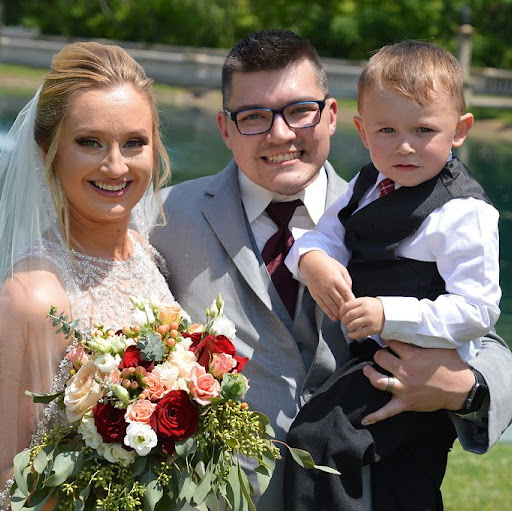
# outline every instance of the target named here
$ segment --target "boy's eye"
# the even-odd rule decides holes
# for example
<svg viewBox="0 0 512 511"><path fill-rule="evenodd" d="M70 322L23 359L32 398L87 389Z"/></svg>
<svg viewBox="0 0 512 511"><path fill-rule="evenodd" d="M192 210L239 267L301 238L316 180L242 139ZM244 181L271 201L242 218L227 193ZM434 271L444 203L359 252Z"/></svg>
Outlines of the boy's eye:
<svg viewBox="0 0 512 511"><path fill-rule="evenodd" d="M432 129L424 127L419 127L417 130L418 132L423 133L429 133L433 131Z"/></svg>
<svg viewBox="0 0 512 511"><path fill-rule="evenodd" d="M386 128L382 128L380 131L380 132L385 133L394 133L395 130L393 128L387 127Z"/></svg>

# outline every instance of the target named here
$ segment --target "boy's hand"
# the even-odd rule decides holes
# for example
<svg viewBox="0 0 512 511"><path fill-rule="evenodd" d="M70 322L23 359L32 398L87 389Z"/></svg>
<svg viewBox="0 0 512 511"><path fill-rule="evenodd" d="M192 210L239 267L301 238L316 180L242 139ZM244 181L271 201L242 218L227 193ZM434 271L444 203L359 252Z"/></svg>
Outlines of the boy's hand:
<svg viewBox="0 0 512 511"><path fill-rule="evenodd" d="M343 303L354 298L351 288L352 282L349 274L346 268L340 263L323 252L318 250L306 253L302 256L299 263L299 269L306 281L307 286L312 297L331 320L340 319L338 312Z"/></svg>
<svg viewBox="0 0 512 511"><path fill-rule="evenodd" d="M365 297L361 297L348 301L341 306L339 310L340 319L346 325L350 337L357 340L365 338L373 334L379 334L382 332L385 320L382 302L379 298Z"/></svg>

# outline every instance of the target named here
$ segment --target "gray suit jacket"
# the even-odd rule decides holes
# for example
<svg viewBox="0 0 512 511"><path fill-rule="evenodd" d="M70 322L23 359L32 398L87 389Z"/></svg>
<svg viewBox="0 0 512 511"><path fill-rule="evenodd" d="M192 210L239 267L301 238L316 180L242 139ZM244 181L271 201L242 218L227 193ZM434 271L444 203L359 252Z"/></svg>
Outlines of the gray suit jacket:
<svg viewBox="0 0 512 511"><path fill-rule="evenodd" d="M247 222L239 190L236 165L233 160L224 170L215 175L192 180L164 190L162 196L167 225L153 228L150 241L166 260L170 274L169 286L176 298L195 321L203 321L205 309L220 291L226 303L226 314L237 326L236 348L239 354L251 358L243 372L251 381L247 399L252 408L267 414L279 439L284 440L288 429L302 403L310 397L334 370L349 358L348 348L340 333L339 325L328 320L314 303L306 290L302 299L302 308L292 323L267 273ZM464 447L482 453L495 442L512 417L512 407L506 389L512 389L512 355L500 339L487 342L475 365L484 375L491 389L489 427L476 428L473 424L455 417L455 422ZM260 500L258 508L270 511L282 510L281 469L277 468L268 491ZM348 186L326 161L325 167L328 177L327 208Z"/></svg>

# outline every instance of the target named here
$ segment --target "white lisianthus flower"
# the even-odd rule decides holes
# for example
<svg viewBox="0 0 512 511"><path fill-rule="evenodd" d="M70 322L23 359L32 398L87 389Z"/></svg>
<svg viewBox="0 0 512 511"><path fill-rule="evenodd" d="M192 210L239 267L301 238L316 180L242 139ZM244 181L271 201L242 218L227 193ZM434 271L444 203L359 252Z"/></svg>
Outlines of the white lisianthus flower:
<svg viewBox="0 0 512 511"><path fill-rule="evenodd" d="M92 351L102 353L107 353L111 352L111 346L109 340L105 339L100 335L93 335L87 343L88 348Z"/></svg>
<svg viewBox="0 0 512 511"><path fill-rule="evenodd" d="M188 394L189 390L188 386L189 384L190 378L178 378L175 382L172 389L170 390L182 390L187 392Z"/></svg>
<svg viewBox="0 0 512 511"><path fill-rule="evenodd" d="M103 443L102 437L98 432L94 422L94 418L91 413L88 413L83 416L80 424L78 428L78 432L82 437L86 445L91 448L97 450L99 445Z"/></svg>
<svg viewBox="0 0 512 511"><path fill-rule="evenodd" d="M174 390L174 385L178 378L180 372L178 367L168 360L163 363L158 365L154 368L153 373L154 374L156 373L159 377L161 382L166 390Z"/></svg>
<svg viewBox="0 0 512 511"><path fill-rule="evenodd" d="M131 422L126 429L126 434L124 440L124 444L135 449L135 450L139 456L146 456L151 450L151 449L157 445L157 436L154 430L147 424L136 422Z"/></svg>
<svg viewBox="0 0 512 511"><path fill-rule="evenodd" d="M106 374L110 373L117 368L121 361L121 357L117 354L114 356L108 353L104 353L96 356L92 359L97 368L103 373Z"/></svg>
<svg viewBox="0 0 512 511"><path fill-rule="evenodd" d="M225 335L228 339L233 340L235 336L236 331L235 324L225 316L222 315L214 319L208 331L212 335L216 336L219 335Z"/></svg>
<svg viewBox="0 0 512 511"><path fill-rule="evenodd" d="M189 351L193 341L191 338L179 337L180 341L175 344L175 351Z"/></svg>
<svg viewBox="0 0 512 511"><path fill-rule="evenodd" d="M190 351L173 351L170 355L168 361L173 365L178 368L179 372L179 377L188 378L189 380L193 368L197 365L197 361L196 357L194 353Z"/></svg>
<svg viewBox="0 0 512 511"><path fill-rule="evenodd" d="M136 457L136 452L126 450L121 444L117 443L103 443L98 446L97 451L103 457L108 461L112 463L118 463L124 467L128 466L134 462Z"/></svg>
<svg viewBox="0 0 512 511"><path fill-rule="evenodd" d="M127 338L123 335L114 335L107 338L107 342L109 342L110 348L112 354L119 354L124 353L127 346Z"/></svg>
<svg viewBox="0 0 512 511"><path fill-rule="evenodd" d="M146 324L147 320L146 314L145 314L144 310L138 309L138 308L133 311L133 312L132 316L135 323L142 326Z"/></svg>

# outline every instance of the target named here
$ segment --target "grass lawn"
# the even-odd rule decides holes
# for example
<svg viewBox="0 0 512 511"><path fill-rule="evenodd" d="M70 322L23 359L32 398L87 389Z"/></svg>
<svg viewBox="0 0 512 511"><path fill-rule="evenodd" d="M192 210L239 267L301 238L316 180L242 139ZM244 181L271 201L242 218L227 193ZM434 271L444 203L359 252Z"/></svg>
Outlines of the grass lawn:
<svg viewBox="0 0 512 511"><path fill-rule="evenodd" d="M448 466L442 489L445 511L508 511L512 509L512 443L500 443L493 447L488 453L481 455L465 452L457 441L448 459Z"/></svg>

